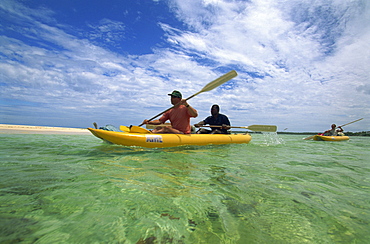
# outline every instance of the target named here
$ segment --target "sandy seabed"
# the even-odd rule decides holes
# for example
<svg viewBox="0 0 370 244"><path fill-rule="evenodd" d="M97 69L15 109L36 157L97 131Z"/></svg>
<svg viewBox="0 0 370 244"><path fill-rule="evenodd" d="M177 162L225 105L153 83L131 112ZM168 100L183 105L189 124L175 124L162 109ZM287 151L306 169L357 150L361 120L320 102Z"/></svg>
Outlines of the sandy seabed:
<svg viewBox="0 0 370 244"><path fill-rule="evenodd" d="M54 127L38 126L20 125L0 124L0 134L75 134L79 135L90 134L90 132L86 129L76 128Z"/></svg>

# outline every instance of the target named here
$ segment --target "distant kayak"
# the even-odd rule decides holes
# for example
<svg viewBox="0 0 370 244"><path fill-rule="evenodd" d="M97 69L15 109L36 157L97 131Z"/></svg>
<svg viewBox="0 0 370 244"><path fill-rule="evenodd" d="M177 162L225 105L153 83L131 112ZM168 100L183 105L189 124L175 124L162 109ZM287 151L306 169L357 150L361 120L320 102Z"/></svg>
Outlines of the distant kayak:
<svg viewBox="0 0 370 244"><path fill-rule="evenodd" d="M216 145L225 144L235 144L250 143L251 137L248 133L242 134L163 134L141 133L120 132L97 129L88 128L89 131L95 136L103 140L114 144L126 146L137 146L151 148L155 148L174 147L188 145L199 145L199 146L212 144Z"/></svg>
<svg viewBox="0 0 370 244"><path fill-rule="evenodd" d="M312 139L316 141L340 141L349 140L349 137L347 136L330 136L314 135Z"/></svg>

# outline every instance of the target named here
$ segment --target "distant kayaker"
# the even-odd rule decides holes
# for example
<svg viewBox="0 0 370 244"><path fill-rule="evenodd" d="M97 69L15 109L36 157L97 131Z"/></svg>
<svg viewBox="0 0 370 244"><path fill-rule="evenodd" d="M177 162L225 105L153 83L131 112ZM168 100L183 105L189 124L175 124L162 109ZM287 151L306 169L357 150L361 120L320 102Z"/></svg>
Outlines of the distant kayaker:
<svg viewBox="0 0 370 244"><path fill-rule="evenodd" d="M230 122L227 116L219 113L220 110L219 105L215 104L211 106L211 116L209 116L205 119L194 125L196 127L200 127L203 125L207 125L207 124L211 125L222 126L223 127L211 127L211 130L201 128L195 133L200 134L229 134L228 130L230 129Z"/></svg>
<svg viewBox="0 0 370 244"><path fill-rule="evenodd" d="M331 129L324 132L323 135L326 136L333 136L344 135L343 132L343 128L342 130L341 126L338 126L337 128L336 124L332 124L331 127Z"/></svg>
<svg viewBox="0 0 370 244"><path fill-rule="evenodd" d="M179 91L175 90L171 94L167 94L171 97L171 104L176 106L163 114L161 118L152 121L144 120L142 124L151 124L156 125L163 124L168 120L170 120L172 126L159 126L152 130L152 133L162 133L185 134L191 134L190 118L199 116L197 110L192 107L187 103L186 99L182 99L182 95Z"/></svg>

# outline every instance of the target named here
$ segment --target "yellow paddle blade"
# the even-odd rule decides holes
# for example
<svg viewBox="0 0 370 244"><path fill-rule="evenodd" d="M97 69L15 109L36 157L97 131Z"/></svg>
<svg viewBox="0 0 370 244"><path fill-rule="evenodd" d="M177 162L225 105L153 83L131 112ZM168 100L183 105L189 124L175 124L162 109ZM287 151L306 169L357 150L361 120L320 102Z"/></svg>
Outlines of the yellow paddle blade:
<svg viewBox="0 0 370 244"><path fill-rule="evenodd" d="M150 133L148 134L152 133L152 132L144 128L137 126L132 125L131 127L130 125L130 132L133 133L139 133L146 134Z"/></svg>
<svg viewBox="0 0 370 244"><path fill-rule="evenodd" d="M229 72L216 79L205 86L204 87L200 92L204 92L209 91L219 86L227 81L228 81L233 78L237 76L237 72L234 70L233 70Z"/></svg>
<svg viewBox="0 0 370 244"><path fill-rule="evenodd" d="M129 128L126 126L121 125L120 128L121 131L126 132L130 132L130 128Z"/></svg>
<svg viewBox="0 0 370 244"><path fill-rule="evenodd" d="M237 76L237 72L234 70L231 71L223 75L209 83L205 86L204 86L202 90L198 92L187 98L185 99L188 100L203 92L206 92L211 90L219 86L233 78Z"/></svg>
<svg viewBox="0 0 370 244"><path fill-rule="evenodd" d="M253 131L268 132L276 132L277 130L277 126L273 125L253 125L249 126L245 127L245 128Z"/></svg>

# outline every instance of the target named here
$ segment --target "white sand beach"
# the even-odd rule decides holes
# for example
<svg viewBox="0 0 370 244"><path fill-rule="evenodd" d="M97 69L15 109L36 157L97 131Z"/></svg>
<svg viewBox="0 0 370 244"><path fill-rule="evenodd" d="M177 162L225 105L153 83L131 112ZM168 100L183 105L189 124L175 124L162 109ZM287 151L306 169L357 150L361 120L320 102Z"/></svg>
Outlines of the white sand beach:
<svg viewBox="0 0 370 244"><path fill-rule="evenodd" d="M70 135L75 134L81 135L86 134L90 134L90 132L86 129L76 128L54 127L38 126L20 125L0 124L0 134L72 134Z"/></svg>

